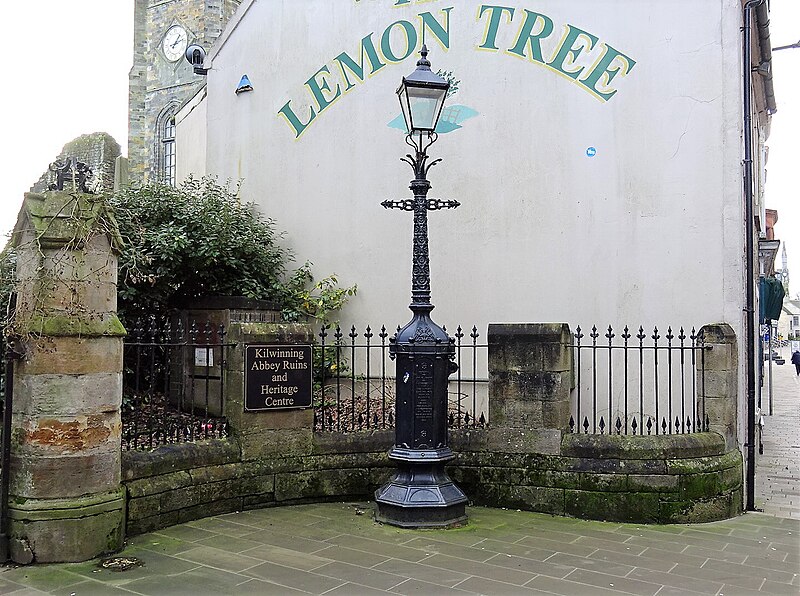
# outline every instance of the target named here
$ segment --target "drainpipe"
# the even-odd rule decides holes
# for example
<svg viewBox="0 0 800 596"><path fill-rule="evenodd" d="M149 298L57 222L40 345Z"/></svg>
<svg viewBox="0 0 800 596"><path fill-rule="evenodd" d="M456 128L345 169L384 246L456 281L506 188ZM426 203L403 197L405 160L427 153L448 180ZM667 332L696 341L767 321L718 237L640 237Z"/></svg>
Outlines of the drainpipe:
<svg viewBox="0 0 800 596"><path fill-rule="evenodd" d="M751 101L752 97L751 62L751 30L752 10L763 3L763 0L748 0L743 7L743 89L744 183L746 252L745 257L745 284L746 292L744 309L746 334L745 346L747 397L746 489L745 510L750 511L755 510L755 432L756 382L754 348L755 344L754 301L754 233L752 133Z"/></svg>
<svg viewBox="0 0 800 596"><path fill-rule="evenodd" d="M770 26L769 13L769 8L767 2L763 2L757 7L756 14L756 23L758 34L759 50L762 63L767 63L770 67L767 72L762 74L763 90L765 98L767 113L774 114L777 110L773 81L772 64L772 51L769 27Z"/></svg>

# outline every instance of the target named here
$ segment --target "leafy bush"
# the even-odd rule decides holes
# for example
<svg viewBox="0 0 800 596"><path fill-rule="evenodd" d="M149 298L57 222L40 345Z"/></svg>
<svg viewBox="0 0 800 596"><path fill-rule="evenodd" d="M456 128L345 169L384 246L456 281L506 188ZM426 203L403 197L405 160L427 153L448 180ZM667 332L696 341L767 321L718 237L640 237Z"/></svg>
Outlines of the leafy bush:
<svg viewBox="0 0 800 596"><path fill-rule="evenodd" d="M309 262L292 272L287 267L294 257L277 243L283 234L276 231L274 220L262 216L251 203L243 203L239 196L209 178L189 179L177 188L156 184L126 189L109 197L125 245L119 259L118 309L123 318L161 313L191 298L213 295L236 295L273 301L279 305L288 320L299 320L307 316L326 322L332 312L339 309L356 291L356 287L340 288L335 277L331 276L308 288L313 279Z"/></svg>
<svg viewBox="0 0 800 596"><path fill-rule="evenodd" d="M118 312L124 322L143 316L162 316L188 299L214 295L242 296L273 301L280 307L287 321L315 320L330 327L332 317L357 291L356 286L340 288L334 274L315 283L309 261L293 271L288 267L294 257L277 243L283 234L276 231L274 221L261 215L252 204L241 201L238 195L219 185L212 179L189 180L177 188L156 184L126 189L105 197L111 206L123 240L122 250L118 260ZM6 324L6 310L15 285L16 249L9 243L0 254L0 321Z"/></svg>
<svg viewBox="0 0 800 596"><path fill-rule="evenodd" d="M0 254L0 319L3 327L7 322L7 317L9 313L10 299L14 286L14 275L16 264L16 254L9 242Z"/></svg>

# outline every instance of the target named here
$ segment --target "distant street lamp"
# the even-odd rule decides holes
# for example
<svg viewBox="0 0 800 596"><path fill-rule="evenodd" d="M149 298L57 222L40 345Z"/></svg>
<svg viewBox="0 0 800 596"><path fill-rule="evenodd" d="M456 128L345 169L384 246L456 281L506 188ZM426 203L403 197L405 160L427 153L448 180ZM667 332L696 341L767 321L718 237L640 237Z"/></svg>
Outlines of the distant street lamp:
<svg viewBox="0 0 800 596"><path fill-rule="evenodd" d="M378 521L409 528L446 527L465 521L466 496L448 476L443 465L455 456L448 445L447 426L447 400L448 378L456 369L454 340L431 319L430 277L427 222L427 212L458 207L459 202L426 198L431 185L427 178L428 170L442 160L428 161L427 149L437 140L436 128L450 84L431 70L427 48L424 44L416 70L403 80L397 91L408 132L405 142L415 150L402 159L412 167L415 177L409 184L415 198L396 201L388 200L381 203L384 207L414 212L414 219L411 321L391 339L390 355L396 362L396 420L395 443L388 456L398 465L394 476L375 493Z"/></svg>

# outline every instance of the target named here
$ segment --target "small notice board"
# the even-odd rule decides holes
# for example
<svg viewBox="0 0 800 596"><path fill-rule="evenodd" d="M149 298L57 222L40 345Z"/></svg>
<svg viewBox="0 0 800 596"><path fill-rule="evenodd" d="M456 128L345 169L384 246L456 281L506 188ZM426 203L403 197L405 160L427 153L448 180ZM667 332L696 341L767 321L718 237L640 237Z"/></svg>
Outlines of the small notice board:
<svg viewBox="0 0 800 596"><path fill-rule="evenodd" d="M245 411L264 411L268 410L312 407L312 345L245 345Z"/></svg>

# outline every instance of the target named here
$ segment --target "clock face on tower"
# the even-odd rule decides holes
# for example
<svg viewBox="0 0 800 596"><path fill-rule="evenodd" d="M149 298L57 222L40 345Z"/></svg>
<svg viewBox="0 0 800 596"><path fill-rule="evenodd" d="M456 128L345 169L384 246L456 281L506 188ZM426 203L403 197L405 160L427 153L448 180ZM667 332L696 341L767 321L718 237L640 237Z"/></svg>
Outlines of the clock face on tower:
<svg viewBox="0 0 800 596"><path fill-rule="evenodd" d="M179 25L174 25L169 28L164 36L162 43L162 50L167 60L174 62L182 58L187 47L188 43L188 35L185 29Z"/></svg>

